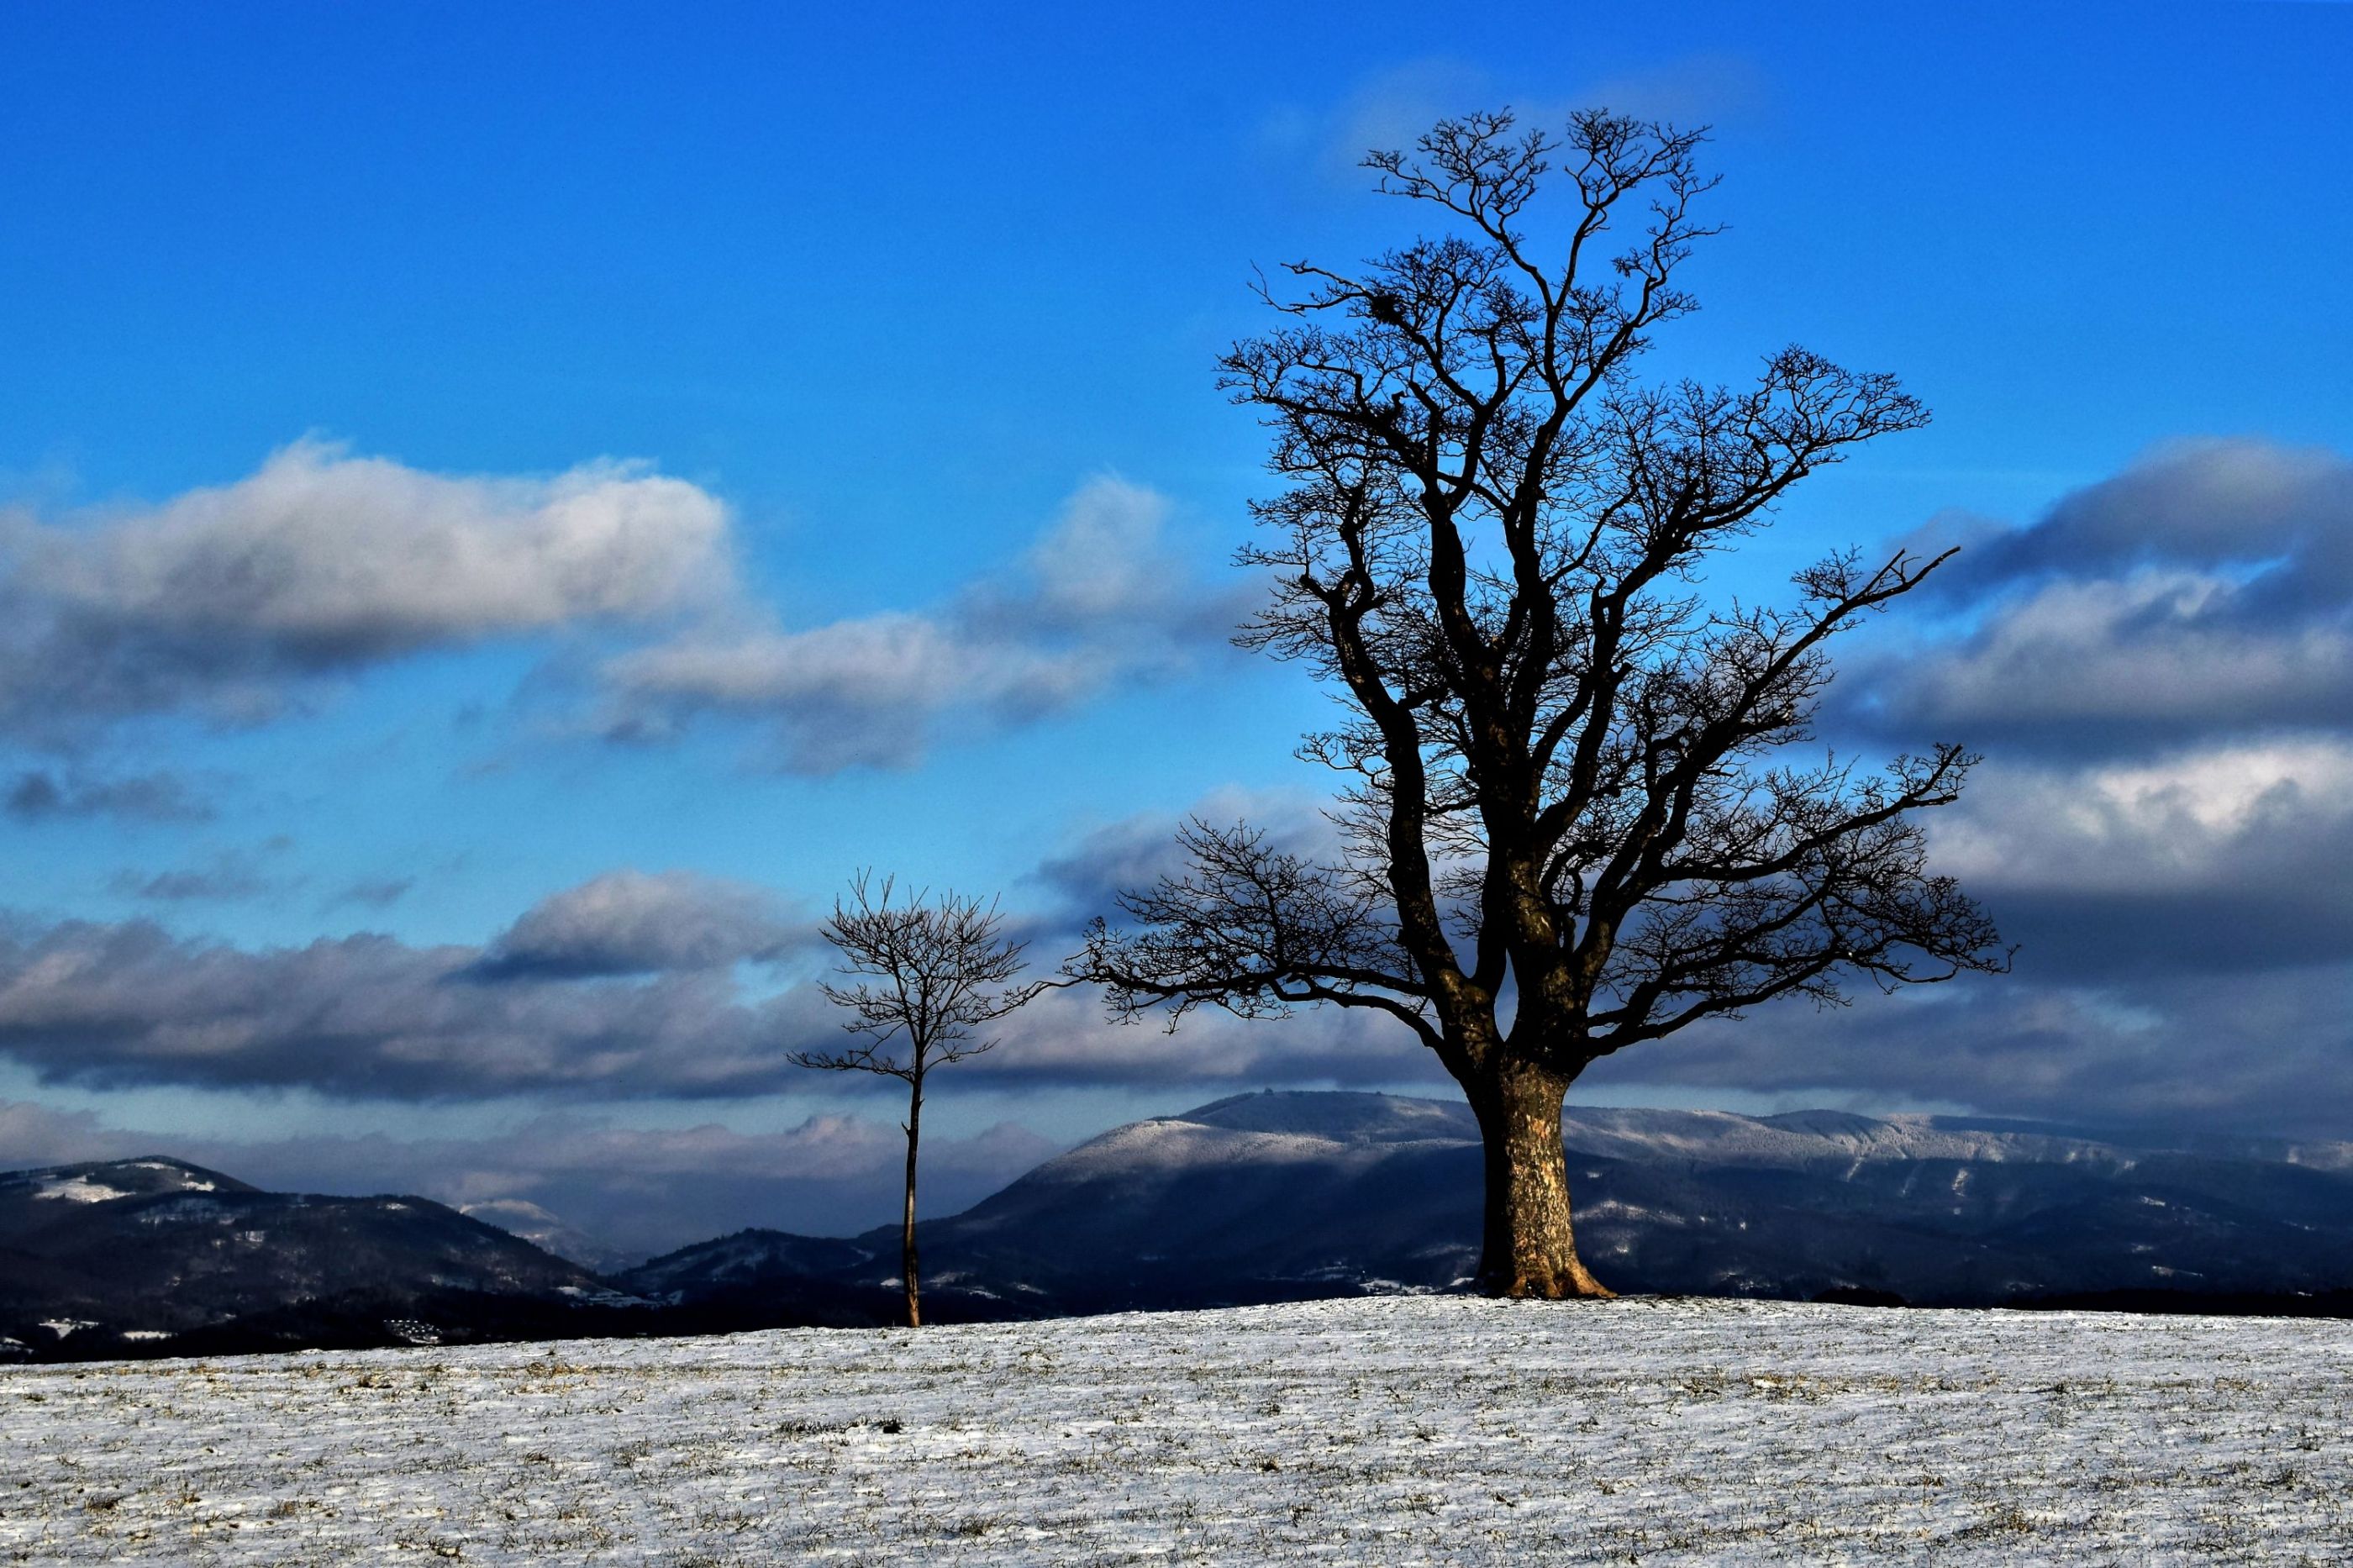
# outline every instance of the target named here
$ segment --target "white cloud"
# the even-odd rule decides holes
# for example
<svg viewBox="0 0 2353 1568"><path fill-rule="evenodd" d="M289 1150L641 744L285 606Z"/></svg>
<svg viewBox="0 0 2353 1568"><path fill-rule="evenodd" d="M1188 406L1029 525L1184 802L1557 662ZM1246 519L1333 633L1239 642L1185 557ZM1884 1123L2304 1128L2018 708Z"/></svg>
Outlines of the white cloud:
<svg viewBox="0 0 2353 1568"><path fill-rule="evenodd" d="M762 888L683 871L651 873L626 869L609 872L541 900L492 942L479 969L493 975L579 976L636 974L715 969L744 961L774 961L818 940L812 923L793 918L781 900Z"/></svg>
<svg viewBox="0 0 2353 1568"><path fill-rule="evenodd" d="M726 507L698 487L630 465L599 461L547 479L446 477L308 440L274 453L254 475L226 486L191 491L160 506L47 524L18 512L0 520L0 724L40 735L142 713L191 707L230 721L269 717L302 681L431 648L596 623L646 623L725 596L732 581Z"/></svg>
<svg viewBox="0 0 2353 1568"><path fill-rule="evenodd" d="M306 440L275 452L253 476L151 506L45 521L23 511L0 512L0 736L67 750L86 744L113 723L144 715L191 711L227 726L268 722L363 669L437 649L600 630L628 640L596 667L605 733L645 743L672 739L700 719L729 715L767 726L783 766L809 773L913 763L933 741L1059 713L1122 683L1188 669L1241 618L1240 584L1213 587L1164 540L1170 503L1152 490L1107 476L1082 486L1046 531L1005 566L939 604L797 627L781 626L738 577L730 510L709 491L636 465L598 460L549 479L448 476ZM16 806L21 813L138 805L128 796L69 795L51 780Z"/></svg>
<svg viewBox="0 0 2353 1568"><path fill-rule="evenodd" d="M2153 760L2078 766L1993 766L1980 773L1965 805L1931 821L1932 842L1939 868L1998 889L2121 893L2220 888L2305 872L2317 847L2336 841L2353 822L2353 741L2307 738L2213 747Z"/></svg>

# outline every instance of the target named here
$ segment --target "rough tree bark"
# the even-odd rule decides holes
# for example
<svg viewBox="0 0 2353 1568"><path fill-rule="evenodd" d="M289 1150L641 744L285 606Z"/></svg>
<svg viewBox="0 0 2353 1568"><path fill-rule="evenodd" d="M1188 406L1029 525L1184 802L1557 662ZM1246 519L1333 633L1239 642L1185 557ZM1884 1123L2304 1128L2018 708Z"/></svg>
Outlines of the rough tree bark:
<svg viewBox="0 0 2353 1568"><path fill-rule="evenodd" d="M1249 1018L1322 1004L1383 1013L1414 1031L1461 1087L1482 1127L1488 1182L1479 1283L1509 1296L1606 1295L1576 1251L1558 1114L1567 1087L1601 1056L1788 995L1835 1005L1856 977L1889 989L2006 965L1992 924L1949 879L1929 874L1915 814L1956 799L1974 758L1947 742L1868 772L1808 744L1830 670L1825 644L1917 586L1944 559L1838 552L1798 574L1788 608L1711 596L1703 579L1708 559L1763 525L1791 486L1862 443L1926 420L1891 376L1850 372L1794 346L1769 355L1748 387L1641 384L1632 370L1658 328L1696 308L1672 277L1706 229L1694 220L1700 135L1595 110L1573 115L1564 134L1518 133L1508 112L1441 122L1408 154L1372 153L1381 189L1439 215L1449 228L1347 271L1292 263L1297 298L1261 295L1292 324L1238 344L1219 362L1223 384L1267 424L1280 491L1252 506L1264 534L1240 559L1266 571L1271 600L1240 640L1308 666L1341 697L1345 720L1302 748L1345 776L1333 844L1278 844L1245 825L1185 826L1187 870L1120 896L1121 922L1097 921L1068 973L1103 985L1115 1016L1218 1006ZM1636 212L1643 226L1612 255L1610 235Z"/></svg>
<svg viewBox="0 0 2353 1568"><path fill-rule="evenodd" d="M1493 1082L1480 1084L1471 1101L1482 1135L1484 1186L1480 1279L1492 1293L1514 1297L1607 1297L1614 1294L1593 1277L1580 1258L1575 1242L1562 1131L1562 1113L1568 1080L1542 1068L1511 1067L1498 1072Z"/></svg>

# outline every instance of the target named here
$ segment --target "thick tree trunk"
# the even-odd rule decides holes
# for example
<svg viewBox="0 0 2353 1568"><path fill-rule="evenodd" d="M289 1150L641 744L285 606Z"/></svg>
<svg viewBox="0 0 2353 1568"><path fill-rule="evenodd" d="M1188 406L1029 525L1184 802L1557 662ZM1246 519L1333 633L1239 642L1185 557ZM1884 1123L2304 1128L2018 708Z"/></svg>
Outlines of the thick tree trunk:
<svg viewBox="0 0 2353 1568"><path fill-rule="evenodd" d="M1506 1063L1468 1089L1482 1134L1485 1172L1483 1244L1478 1284L1487 1294L1517 1298L1609 1297L1615 1294L1597 1281L1577 1255L1560 1121L1568 1079L1534 1067Z"/></svg>
<svg viewBox="0 0 2353 1568"><path fill-rule="evenodd" d="M905 1127L907 1141L902 1237L902 1275L908 1327L921 1326L919 1304L919 1266L916 1238L916 1182L922 1092L919 1079L911 1086L910 1113Z"/></svg>

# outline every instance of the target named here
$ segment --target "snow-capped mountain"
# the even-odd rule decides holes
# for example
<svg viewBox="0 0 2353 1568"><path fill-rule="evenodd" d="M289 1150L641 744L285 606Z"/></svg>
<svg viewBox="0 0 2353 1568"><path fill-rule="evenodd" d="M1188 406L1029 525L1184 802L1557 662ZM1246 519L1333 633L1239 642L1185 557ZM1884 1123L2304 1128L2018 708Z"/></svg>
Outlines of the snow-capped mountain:
<svg viewBox="0 0 2353 1568"><path fill-rule="evenodd" d="M347 1198L266 1193L216 1172L164 1158L149 1158L0 1173L0 1351L47 1350L71 1339L77 1347L159 1342L263 1313L293 1314L285 1333L301 1342L321 1315L340 1312L376 1325L429 1298L460 1295L561 1299L603 1290L595 1276L506 1232L417 1196Z"/></svg>
<svg viewBox="0 0 2353 1568"><path fill-rule="evenodd" d="M1620 1290L1809 1297L1828 1293L1885 1294L1919 1303L1982 1304L2057 1295L2158 1289L2290 1297L2353 1288L2353 1163L2346 1145L2135 1146L2017 1124L1814 1111L1765 1118L1694 1111L1572 1109L1565 1119L1581 1246L1596 1273ZM1441 1289L1464 1279L1475 1266L1481 1166L1474 1123L1461 1104L1368 1094L1268 1092L1116 1129L1038 1168L965 1213L924 1224L925 1283L987 1296L1022 1311L1263 1300L1358 1289ZM621 1278L630 1289L672 1300L804 1287L813 1278L879 1287L896 1274L895 1230L858 1237L850 1254L817 1252L810 1239L754 1231L681 1251Z"/></svg>
<svg viewBox="0 0 2353 1568"><path fill-rule="evenodd" d="M1622 1291L1878 1299L1954 1305L2154 1290L2353 1306L2353 1150L2345 1145L2108 1139L2024 1124L1812 1112L1765 1118L1694 1111L1575 1109L1565 1119L1581 1247L1598 1276ZM478 1219L418 1197L337 1198L272 1194L175 1160L144 1159L0 1174L0 1358L381 1343L424 1335L473 1341L891 1321L898 1310L896 1226L843 1239L747 1230L681 1249L605 1279L482 1219L497 1218L560 1245L561 1221L525 1204L484 1210ZM923 1224L927 1315L941 1321L1250 1302L1458 1285L1475 1265L1482 1163L1472 1120L1462 1105L1365 1093L1245 1095L1114 1130L1043 1164L968 1211Z"/></svg>

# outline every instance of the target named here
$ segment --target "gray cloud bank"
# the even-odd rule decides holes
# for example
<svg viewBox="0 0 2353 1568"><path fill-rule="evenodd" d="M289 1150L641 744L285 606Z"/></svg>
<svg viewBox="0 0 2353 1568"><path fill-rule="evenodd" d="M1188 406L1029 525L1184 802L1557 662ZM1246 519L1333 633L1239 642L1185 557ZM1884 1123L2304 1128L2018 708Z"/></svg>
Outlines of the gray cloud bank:
<svg viewBox="0 0 2353 1568"><path fill-rule="evenodd" d="M1903 649L1857 671L1865 701L1846 716L1969 736L1988 749L2079 754L2192 742L2267 726L2343 731L2353 724L2353 463L2335 454L2243 439L2184 442L2158 450L2121 474L2067 496L2034 524L2012 530L1961 521L1924 531L1923 542L1966 531L1965 552L1935 583L1944 601L1970 607L1978 623L1963 637Z"/></svg>
<svg viewBox="0 0 2353 1568"><path fill-rule="evenodd" d="M1883 651L1848 678L1855 700L1833 720L1911 741L1959 739L1989 756L1970 798L1935 824L1939 859L1985 895L2028 952L2023 976L2052 983L2132 985L2182 973L2294 972L2353 960L2353 906L2340 884L2353 859L2353 463L2334 454L2245 440L2204 440L2165 447L2116 477L2065 496L2038 521L2015 528L1980 526L1936 591L1961 629Z"/></svg>
<svg viewBox="0 0 2353 1568"><path fill-rule="evenodd" d="M1898 1102L1962 1106L1979 1112L2092 1126L2129 1126L2342 1139L2353 1100L2353 1033L2347 1026L2348 970L2342 963L2295 965L2253 973L2150 975L2128 986L2072 984L2063 979L2025 975L2009 983L1958 986L1933 1000L1869 998L1848 1010L1766 1009L1735 1025L1707 1026L1597 1066L1584 1080L1588 1089L1667 1084L1697 1090L1718 1088L1865 1107Z"/></svg>
<svg viewBox="0 0 2353 1568"><path fill-rule="evenodd" d="M305 1087L344 1097L448 1099L524 1092L606 1097L754 1093L776 1088L785 1076L776 1047L815 1026L786 1005L745 1004L726 976L706 973L661 974L638 982L480 978L481 948L414 946L370 933L259 952L173 935L150 921L71 922L0 939L0 1049L50 1080L102 1086L165 1082L227 1088Z"/></svg>
<svg viewBox="0 0 2353 1568"><path fill-rule="evenodd" d="M834 1081L791 1066L788 1052L833 1040L841 1019L803 974L830 961L812 927L762 889L707 876L618 870L543 900L484 945L416 946L379 933L322 939L300 947L253 949L174 934L150 920L0 926L0 1051L49 1082L108 1088L172 1084L226 1089L307 1089L331 1097L435 1101L531 1095L579 1103L826 1092ZM1175 1037L1106 1024L1092 999L1064 992L1040 1000L1005 1026L1007 1046L959 1071L1004 1084L1378 1082L1423 1070L1418 1049L1403 1037L1366 1042L1337 1018L1308 1017L1274 1028L1221 1022ZM1068 918L1035 927L1037 965L1049 972L1074 943Z"/></svg>
<svg viewBox="0 0 2353 1568"><path fill-rule="evenodd" d="M1957 985L1936 998L1824 1015L1773 1011L1606 1066L1601 1076L1758 1089L1838 1088L2066 1120L2141 1118L2345 1135L2353 1109L2353 902L2345 887L2353 867L2353 463L2336 454L2242 439L2174 443L2018 527L1947 518L1914 541L1965 545L1929 598L1889 624L1929 626L1905 641L1884 637L1842 676L1829 728L1873 746L1962 741L1987 754L1967 800L1931 820L1934 858L1988 904L2021 952L2012 976Z"/></svg>

